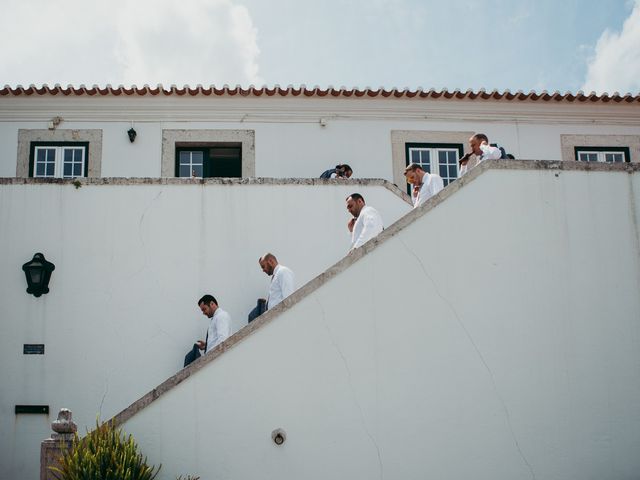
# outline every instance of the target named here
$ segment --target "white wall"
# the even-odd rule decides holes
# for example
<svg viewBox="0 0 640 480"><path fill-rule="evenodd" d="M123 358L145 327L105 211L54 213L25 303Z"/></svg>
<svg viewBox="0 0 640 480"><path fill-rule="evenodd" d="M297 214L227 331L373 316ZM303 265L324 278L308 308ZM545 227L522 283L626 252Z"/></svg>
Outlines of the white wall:
<svg viewBox="0 0 640 480"><path fill-rule="evenodd" d="M153 97L4 97L0 99L0 176L16 176L17 129L46 129L50 119L57 115L63 118L60 129L103 129L102 177L160 177L162 129L255 129L256 153L256 176L283 178L296 177L312 178L336 164L346 162L353 166L356 177L393 179L391 153L391 131L398 130L462 132L482 131L520 159L561 160L560 134L640 135L639 116L636 105L607 103L472 101L446 101L413 99L357 99L219 97L179 97L174 95ZM129 142L126 133L133 123L138 134L134 145ZM320 126L320 118L326 121L326 127Z"/></svg>
<svg viewBox="0 0 640 480"><path fill-rule="evenodd" d="M640 368L640 217L640 175L617 172L492 170L481 175L434 208L148 406L123 424L152 463L163 464L161 479L172 479L179 474L196 474L208 478L404 478L545 479L634 478L640 470ZM283 447L276 447L269 436L274 428L283 428L289 437Z"/></svg>
<svg viewBox="0 0 640 480"><path fill-rule="evenodd" d="M204 338L208 321L197 308L197 301L204 293L212 293L233 318L235 330L243 326L258 297L266 297L269 281L256 260L269 250L295 272L299 287L340 259L350 248L344 197L357 190L380 211L387 226L411 209L409 205L379 182L344 183L339 185L273 184L169 184L120 181L105 185L85 185L76 190L71 184L0 184L0 252L0 366L0 456L1 478L37 478L40 442L50 434L50 424L61 407L72 408L80 433L95 424L97 415L106 420L181 368L184 356L197 338ZM26 293L26 280L20 267L40 251L55 265L49 292L38 299ZM14 415L15 404L45 404L51 407L50 417ZM24 343L45 343L45 356L22 355Z"/></svg>

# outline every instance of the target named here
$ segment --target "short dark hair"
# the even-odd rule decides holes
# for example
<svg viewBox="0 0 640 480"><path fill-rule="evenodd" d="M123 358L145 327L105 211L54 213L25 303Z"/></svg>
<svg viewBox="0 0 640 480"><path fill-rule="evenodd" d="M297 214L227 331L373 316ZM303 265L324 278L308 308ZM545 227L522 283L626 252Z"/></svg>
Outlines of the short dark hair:
<svg viewBox="0 0 640 480"><path fill-rule="evenodd" d="M352 193L352 194L348 196L345 200L347 200L350 198L351 198L355 201L357 201L359 199L361 199L364 203L364 199L362 195L358 193Z"/></svg>
<svg viewBox="0 0 640 480"><path fill-rule="evenodd" d="M347 164L338 164L337 166L336 164L336 169L339 170L349 171L353 172L352 168Z"/></svg>
<svg viewBox="0 0 640 480"><path fill-rule="evenodd" d="M406 176L406 173L410 171L414 171L419 169L424 171L423 167L420 165L416 163L411 163L405 168L404 173Z"/></svg>
<svg viewBox="0 0 640 480"><path fill-rule="evenodd" d="M198 306L202 304L209 305L212 301L217 307L218 303L214 296L213 296L209 294L205 294L204 296L200 298L198 302Z"/></svg>
<svg viewBox="0 0 640 480"><path fill-rule="evenodd" d="M486 135L482 133L477 133L472 137L474 138L481 141L481 142L484 141L488 143L489 141L487 135Z"/></svg>

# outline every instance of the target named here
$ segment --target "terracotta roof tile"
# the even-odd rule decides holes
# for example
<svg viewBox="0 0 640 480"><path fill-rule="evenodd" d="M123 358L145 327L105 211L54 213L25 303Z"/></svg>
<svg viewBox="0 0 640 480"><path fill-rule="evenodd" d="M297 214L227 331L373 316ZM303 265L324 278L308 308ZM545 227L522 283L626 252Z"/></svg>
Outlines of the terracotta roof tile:
<svg viewBox="0 0 640 480"><path fill-rule="evenodd" d="M403 98L479 100L567 102L640 103L640 94L627 93L623 95L616 92L612 94L605 93L598 95L593 92L586 94L582 92L550 93L546 91L539 92L531 91L527 93L520 91L513 93L508 90L500 91L470 90L462 91L457 89L453 91L417 88L412 90L408 88L400 89L370 88L322 87L290 86L283 88L278 85L257 87L252 86L246 87L225 85L221 88L213 86L205 87L198 85L194 87L186 85L180 87L173 85L166 87L159 85L152 87L148 85L127 87L120 85L116 87L108 85L102 87L95 85L88 87L84 85L76 86L69 85L64 87L57 84L51 87L47 85L38 86L34 85L14 87L7 85L0 89L0 96L43 96L47 95L80 96L186 96L243 96L250 97L297 96L322 98L329 97Z"/></svg>

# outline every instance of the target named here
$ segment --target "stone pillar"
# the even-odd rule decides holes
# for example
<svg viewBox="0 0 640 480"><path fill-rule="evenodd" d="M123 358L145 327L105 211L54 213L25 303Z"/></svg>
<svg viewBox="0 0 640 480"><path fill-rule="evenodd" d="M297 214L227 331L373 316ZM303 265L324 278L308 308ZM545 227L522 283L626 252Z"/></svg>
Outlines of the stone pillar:
<svg viewBox="0 0 640 480"><path fill-rule="evenodd" d="M48 467L59 465L59 459L65 451L71 447L77 428L76 424L72 421L72 412L64 408L59 411L57 420L51 423L53 432L50 438L46 439L41 443L40 472L40 480L55 480L56 478Z"/></svg>

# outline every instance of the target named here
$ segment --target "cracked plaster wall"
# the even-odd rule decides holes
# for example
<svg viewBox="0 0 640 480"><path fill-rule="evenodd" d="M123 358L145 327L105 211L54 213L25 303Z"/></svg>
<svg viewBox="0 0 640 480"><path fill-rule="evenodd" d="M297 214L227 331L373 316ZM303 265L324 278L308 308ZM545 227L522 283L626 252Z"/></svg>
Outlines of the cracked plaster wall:
<svg viewBox="0 0 640 480"><path fill-rule="evenodd" d="M485 172L401 231L390 228L386 240L260 327L123 423L126 431L133 434L152 463L163 463L163 480L184 472L228 478L407 478L539 479L632 478L640 471L640 420L636 412L640 401L640 264L638 219L640 179L638 172L499 170ZM282 427L288 435L283 447L274 446L269 432Z"/></svg>
<svg viewBox="0 0 640 480"><path fill-rule="evenodd" d="M0 432L0 478L37 478L40 441L49 436L50 424L61 407L71 408L80 433L95 424L96 415L106 420L182 367L184 355L197 338L204 338L208 323L195 303L204 293L213 293L231 315L236 329L241 328L258 297L266 296L270 279L259 269L257 258L269 250L295 272L299 287L342 257L350 246L344 197L359 190L370 204L377 206L388 224L410 210L410 206L380 182L261 181L193 183L170 180L91 180L77 189L68 181L43 182L19 179L0 183L0 250L0 319ZM25 292L26 284L21 266L39 251L55 264L49 293L37 299ZM14 416L13 406L17 404L49 404L51 415ZM45 343L45 355L22 355L22 344Z"/></svg>

